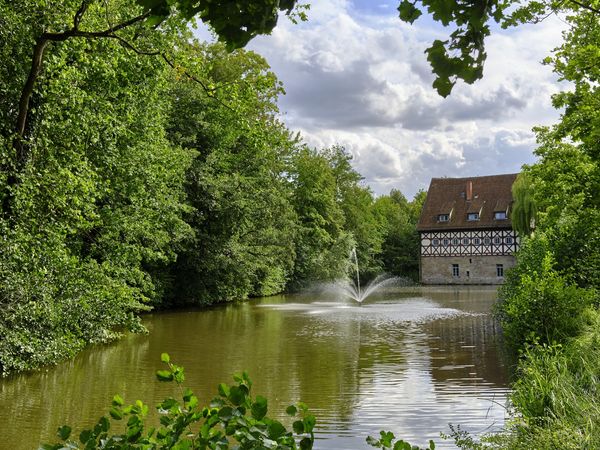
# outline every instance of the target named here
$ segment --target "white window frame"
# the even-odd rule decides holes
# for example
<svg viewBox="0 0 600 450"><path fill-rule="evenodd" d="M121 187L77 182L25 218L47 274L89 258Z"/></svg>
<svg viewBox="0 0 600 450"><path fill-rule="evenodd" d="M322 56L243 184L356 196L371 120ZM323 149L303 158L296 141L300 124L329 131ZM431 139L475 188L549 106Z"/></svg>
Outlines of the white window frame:
<svg viewBox="0 0 600 450"><path fill-rule="evenodd" d="M496 264L496 276L500 278L503 278L504 276L504 268L503 264Z"/></svg>
<svg viewBox="0 0 600 450"><path fill-rule="evenodd" d="M455 277L460 277L460 271L459 264L452 264L452 276Z"/></svg>

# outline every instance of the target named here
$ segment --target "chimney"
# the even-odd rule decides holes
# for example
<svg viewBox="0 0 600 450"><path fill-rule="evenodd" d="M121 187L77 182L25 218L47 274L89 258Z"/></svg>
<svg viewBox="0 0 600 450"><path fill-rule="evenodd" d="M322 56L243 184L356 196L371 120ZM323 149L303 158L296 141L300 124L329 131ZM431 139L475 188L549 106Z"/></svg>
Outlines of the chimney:
<svg viewBox="0 0 600 450"><path fill-rule="evenodd" d="M473 190L472 181L468 181L466 187L466 199L467 201L471 201L473 198Z"/></svg>

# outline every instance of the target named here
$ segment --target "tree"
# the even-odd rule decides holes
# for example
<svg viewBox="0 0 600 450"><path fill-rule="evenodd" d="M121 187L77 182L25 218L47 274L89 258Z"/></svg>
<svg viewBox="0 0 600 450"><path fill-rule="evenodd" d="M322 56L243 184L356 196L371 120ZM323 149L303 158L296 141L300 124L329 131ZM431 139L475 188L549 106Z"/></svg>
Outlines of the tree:
<svg viewBox="0 0 600 450"><path fill-rule="evenodd" d="M426 191L419 191L410 203L400 191L393 189L389 195L380 197L376 200L374 208L376 216L382 230L383 240L381 258L384 270L389 273L399 276L403 276L418 280L420 240L416 227L426 194Z"/></svg>
<svg viewBox="0 0 600 450"><path fill-rule="evenodd" d="M193 43L194 55L202 58L200 66L206 68L203 73L196 73L207 85L220 86L218 93L225 101L215 101L196 81L183 77L173 86L171 94L173 101L168 132L172 143L194 150L197 154L187 174L186 188L188 201L194 210L186 217L196 235L180 250L178 261L172 268L173 288L172 301L179 303L210 303L278 293L283 290L291 274L294 261L294 245L296 218L291 202L291 188L287 178L288 162L296 141L275 117L277 96L282 92L281 86L264 59L255 53L239 50L228 54L224 46Z"/></svg>
<svg viewBox="0 0 600 450"><path fill-rule="evenodd" d="M515 230L522 236L530 236L535 227L536 207L533 197L531 182L526 173L520 173L512 186L513 207L512 208L512 224Z"/></svg>
<svg viewBox="0 0 600 450"><path fill-rule="evenodd" d="M293 190L292 202L298 218L298 230L296 246L296 259L293 276L290 283L290 287L298 287L313 281L329 281L343 277L346 273L350 251L355 244L351 234L344 229L344 213L338 201L336 177L327 156L307 147L301 147L292 158L290 173Z"/></svg>
<svg viewBox="0 0 600 450"><path fill-rule="evenodd" d="M321 152L328 160L336 182L336 200L342 211L344 218L343 229L351 234L353 239L359 266L361 280L367 281L380 273L382 268L379 256L381 252L383 237L380 232L379 226L373 213L374 198L370 188L362 184L363 178L352 166L352 156L340 145L325 149Z"/></svg>
<svg viewBox="0 0 600 450"><path fill-rule="evenodd" d="M184 203L183 176L191 161L190 152L169 143L164 130L168 106L167 87L173 71L143 55L132 55L115 40L72 40L54 48L45 65L43 89L34 96L35 114L30 117L27 146L30 159L19 173L19 184L11 187L12 215L0 217L0 334L0 370L3 374L54 362L74 354L86 344L114 339L120 330L140 330L138 314L157 294L156 280L150 270L163 266L175 258L174 248L191 232L181 217L187 207ZM21 16L5 3L1 3L4 36L11 50L7 58L0 61L0 73L16 73L14 55L26 54L37 27L61 18L63 9L35 11L33 2L19 2ZM2 131L10 130L16 104L2 94ZM1 162L11 165L15 162L11 134L3 134L0 150ZM19 77L1 86L8 92L18 91ZM88 12L87 23L106 19ZM10 174L3 173L4 187Z"/></svg>

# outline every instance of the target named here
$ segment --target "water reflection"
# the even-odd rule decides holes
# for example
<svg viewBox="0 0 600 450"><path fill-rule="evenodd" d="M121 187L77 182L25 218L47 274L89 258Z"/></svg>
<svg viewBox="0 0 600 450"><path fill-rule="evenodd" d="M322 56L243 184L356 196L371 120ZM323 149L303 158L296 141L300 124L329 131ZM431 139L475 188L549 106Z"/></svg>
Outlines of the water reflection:
<svg viewBox="0 0 600 450"><path fill-rule="evenodd" d="M205 402L212 397L219 382L230 380L232 373L246 369L255 380L254 391L269 398L271 414L282 417L286 406L291 402L301 400L307 402L318 418L318 448L337 449L368 448L363 441L368 434L376 435L382 427L423 446L430 437L439 442L439 431L448 431L447 423L461 424L467 430L480 431L503 424L507 376L498 351L499 331L488 314L495 297L493 288L390 288L359 306L326 296L304 295L273 297L201 312L193 311L148 315L144 320L151 333L146 336L130 336L115 345L90 349L74 360L42 373L20 376L0 382L0 419L4 429L2 448L34 449L40 441L52 440L57 426L68 423L81 427L91 425L107 407L116 392L130 401L140 398L152 405L174 392L172 386L152 381L162 351L168 351L174 361L186 367L187 383Z"/></svg>

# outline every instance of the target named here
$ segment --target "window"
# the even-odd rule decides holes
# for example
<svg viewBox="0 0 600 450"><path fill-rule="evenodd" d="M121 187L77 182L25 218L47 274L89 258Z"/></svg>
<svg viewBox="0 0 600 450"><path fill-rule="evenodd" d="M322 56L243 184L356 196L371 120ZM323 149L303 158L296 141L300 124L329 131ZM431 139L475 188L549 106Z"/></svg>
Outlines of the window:
<svg viewBox="0 0 600 450"><path fill-rule="evenodd" d="M467 237L463 238L462 241L463 245L469 245L469 238L465 238Z"/></svg>
<svg viewBox="0 0 600 450"><path fill-rule="evenodd" d="M496 271L497 277L504 277L503 264L496 264Z"/></svg>
<svg viewBox="0 0 600 450"><path fill-rule="evenodd" d="M494 219L497 220L504 220L508 217L507 216L505 211L498 211L494 212Z"/></svg>
<svg viewBox="0 0 600 450"><path fill-rule="evenodd" d="M450 240L448 239L443 239L443 244L444 246L448 246L450 244Z"/></svg>
<svg viewBox="0 0 600 450"><path fill-rule="evenodd" d="M510 237L506 237L505 239L505 243L508 244L512 244L513 242L513 238L509 236Z"/></svg>
<svg viewBox="0 0 600 450"><path fill-rule="evenodd" d="M459 245L460 241L458 238L453 238L452 241L452 245Z"/></svg>
<svg viewBox="0 0 600 450"><path fill-rule="evenodd" d="M473 244L476 245L480 245L481 243L481 239L479 238L474 238L473 240Z"/></svg>
<svg viewBox="0 0 600 450"><path fill-rule="evenodd" d="M501 244L502 241L500 237L495 237L493 240L494 244Z"/></svg>
<svg viewBox="0 0 600 450"><path fill-rule="evenodd" d="M470 221L475 221L479 220L479 213L468 213L467 216L467 220Z"/></svg>
<svg viewBox="0 0 600 450"><path fill-rule="evenodd" d="M440 241L438 240L440 239L433 239L432 241L432 245L435 246L439 246Z"/></svg>
<svg viewBox="0 0 600 450"><path fill-rule="evenodd" d="M485 237L484 240L484 244L486 245L490 245L491 241L492 240L488 237Z"/></svg>
<svg viewBox="0 0 600 450"><path fill-rule="evenodd" d="M448 222L449 220L449 214L439 214L438 217L438 222Z"/></svg>
<svg viewBox="0 0 600 450"><path fill-rule="evenodd" d="M452 276L455 277L459 277L459 265L457 264L452 264Z"/></svg>

